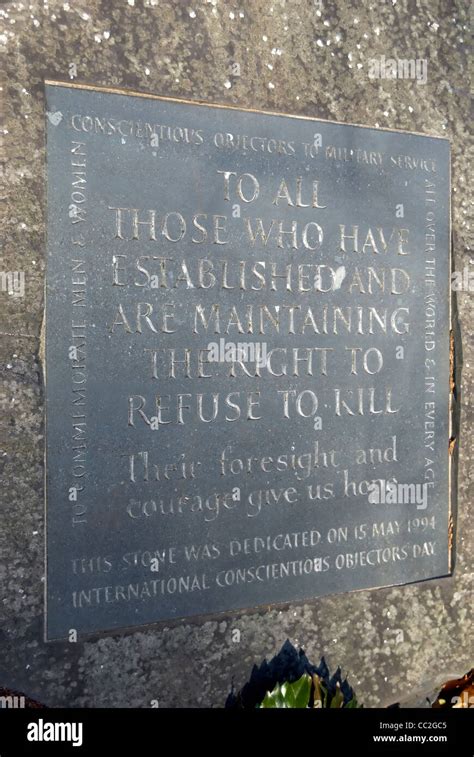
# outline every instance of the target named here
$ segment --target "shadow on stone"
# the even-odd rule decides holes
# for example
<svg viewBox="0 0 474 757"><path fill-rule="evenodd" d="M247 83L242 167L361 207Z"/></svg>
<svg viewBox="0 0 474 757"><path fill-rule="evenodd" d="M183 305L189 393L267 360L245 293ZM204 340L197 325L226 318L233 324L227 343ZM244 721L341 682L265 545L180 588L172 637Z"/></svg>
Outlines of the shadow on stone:
<svg viewBox="0 0 474 757"><path fill-rule="evenodd" d="M303 649L297 650L288 639L283 645L279 653L272 658L269 662L265 659L260 666L254 665L249 681L235 694L233 686L225 704L225 708L250 710L256 708L263 700L267 691L272 691L276 685L286 681L291 683L298 680L305 672L311 676L317 674L326 687L331 699L339 688L343 695L345 705L354 697L354 693L346 679L342 679L341 670L339 666L332 677L323 656L318 666L313 665L308 659Z"/></svg>

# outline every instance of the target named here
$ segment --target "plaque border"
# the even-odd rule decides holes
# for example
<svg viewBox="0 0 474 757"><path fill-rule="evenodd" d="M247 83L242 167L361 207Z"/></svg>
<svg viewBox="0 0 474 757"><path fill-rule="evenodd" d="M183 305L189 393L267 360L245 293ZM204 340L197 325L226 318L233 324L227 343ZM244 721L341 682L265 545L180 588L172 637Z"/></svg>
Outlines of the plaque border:
<svg viewBox="0 0 474 757"><path fill-rule="evenodd" d="M329 119L324 119L314 116L288 113L277 111L212 102L202 99L192 99L161 95L134 90L123 87L109 87L105 85L96 85L60 80L45 79L43 84L50 86L61 87L137 97L154 100L158 100L176 103L230 110L273 116L277 116L301 120L306 120L375 130L407 134L443 140L451 144L450 139L445 136L401 129L373 126L369 125Z"/></svg>
<svg viewBox="0 0 474 757"><path fill-rule="evenodd" d="M448 486L447 535L448 539L447 572L439 576L405 582L349 590L343 593L349 594L423 583L452 577L455 565L455 551L457 496L460 403L455 394L460 392L455 378L462 367L462 362L457 354L461 346L460 327L457 315L457 303L453 309L453 303L456 299L450 284L453 263L452 214L452 178L451 141L448 137L437 134L369 125L305 115L212 102L202 99L192 99L161 95L120 87L112 87L64 80L44 79L44 102L46 110L46 86L59 87L155 100L179 104L213 108L345 126L351 126L364 129L417 136L445 141L449 144L448 164L448 267L449 284L448 323L449 344L447 357L449 362L448 379L448 435L447 444L448 466ZM255 605L240 608L153 621L144 624L83 632L77 637L85 640L100 636L122 635L155 629L162 630L184 622L191 625L198 625L213 619L228 619L230 615L238 616L287 607L293 604L298 606L327 597L335 597L338 593L331 593L324 596ZM44 624L44 643L63 641L66 637L48 637L48 608L47 501L47 442L46 390L47 286L47 269L45 265L43 320L40 335L39 359L42 366L44 401L44 477ZM47 262L48 236L47 194L45 191L45 260ZM45 187L48 181L46 148L45 153ZM456 313L456 323L452 324L454 308ZM45 128L45 146L47 145Z"/></svg>

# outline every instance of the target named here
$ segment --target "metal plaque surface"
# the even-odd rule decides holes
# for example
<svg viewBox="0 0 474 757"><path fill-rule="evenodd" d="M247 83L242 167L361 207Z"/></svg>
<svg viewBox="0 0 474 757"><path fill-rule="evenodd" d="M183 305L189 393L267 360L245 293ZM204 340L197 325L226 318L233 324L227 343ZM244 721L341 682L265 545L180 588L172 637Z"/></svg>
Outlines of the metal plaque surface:
<svg viewBox="0 0 474 757"><path fill-rule="evenodd" d="M46 389L47 639L51 639L322 596L326 594L414 582L450 574L449 436L450 424L449 142L439 138L48 81L47 92L48 253L46 287Z"/></svg>

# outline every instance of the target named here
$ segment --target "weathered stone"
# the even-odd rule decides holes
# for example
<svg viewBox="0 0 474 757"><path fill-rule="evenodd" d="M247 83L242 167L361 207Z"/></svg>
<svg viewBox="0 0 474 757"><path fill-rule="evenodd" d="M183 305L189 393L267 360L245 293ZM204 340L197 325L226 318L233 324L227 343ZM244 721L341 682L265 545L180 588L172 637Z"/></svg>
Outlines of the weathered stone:
<svg viewBox="0 0 474 757"><path fill-rule="evenodd" d="M367 5L324 2L319 15L307 2L244 2L236 9L223 2L187 5L166 0L128 3L85 0L66 2L5 3L0 41L6 46L7 82L4 86L6 217L1 269L26 272L26 297L12 299L0 291L1 332L0 355L1 392L0 473L2 479L0 645L1 684L53 706L148 706L155 699L163 706L223 706L233 677L238 688L248 679L253 664L275 655L287 637L315 660L324 654L332 670L340 664L362 703L369 707L401 700L426 676L431 680L433 669L464 672L471 664L472 540L472 409L467 402L473 382L472 327L474 312L472 291L458 292L465 367L457 388L461 410L457 559L453 577L408 586L327 597L313 602L238 614L223 630L219 620L207 619L75 643L43 643L43 395L39 356L43 306L44 236L44 78L77 80L92 84L126 87L156 93L443 135L452 141L453 182L452 189L454 268L460 271L470 263L466 161L468 142L467 32L468 8L461 2L444 3L439 0L416 12L407 2ZM428 83L368 79L368 60L389 53L428 59ZM231 63L240 63L240 77L232 74Z"/></svg>

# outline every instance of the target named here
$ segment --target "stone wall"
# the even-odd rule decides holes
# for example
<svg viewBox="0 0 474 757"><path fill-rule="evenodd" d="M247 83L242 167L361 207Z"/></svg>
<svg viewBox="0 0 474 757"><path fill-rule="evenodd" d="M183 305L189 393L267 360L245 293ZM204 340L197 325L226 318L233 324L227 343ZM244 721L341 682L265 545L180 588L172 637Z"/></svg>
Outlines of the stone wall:
<svg viewBox="0 0 474 757"><path fill-rule="evenodd" d="M397 588L365 591L202 622L186 622L74 643L43 643L44 532L43 527L43 390L39 352L42 322L45 251L45 211L44 78L137 89L141 91L447 136L452 141L452 201L455 268L459 271L470 264L466 161L469 142L467 47L468 3L460 0L398 0L380 1L234 0L80 0L40 2L2 3L0 41L5 50L6 79L3 83L5 186L4 244L0 269L26 272L26 297L12 298L0 291L0 476L0 684L23 691L51 706L148 706L154 698L163 706L223 706L232 678L239 687L248 677L253 663L276 653L286 638L305 647L312 661L324 653L331 667L340 664L366 706L384 705L414 691L425 678L465 671L472 662L468 609L472 598L472 502L473 486L472 407L468 406L473 379L473 293L458 293L464 355L462 382L457 555L454 577ZM368 77L368 59L379 56L428 59L428 82L372 80ZM233 641L232 629L240 629L240 642ZM238 62L241 76L235 76L230 66Z"/></svg>

